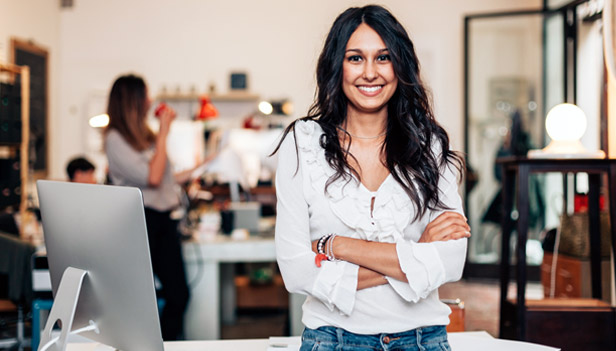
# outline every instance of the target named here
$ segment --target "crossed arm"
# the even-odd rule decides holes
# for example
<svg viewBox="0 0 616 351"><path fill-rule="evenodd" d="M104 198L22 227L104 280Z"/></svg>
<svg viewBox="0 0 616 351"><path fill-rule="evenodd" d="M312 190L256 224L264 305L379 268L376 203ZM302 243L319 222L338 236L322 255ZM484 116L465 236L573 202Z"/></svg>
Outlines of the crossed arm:
<svg viewBox="0 0 616 351"><path fill-rule="evenodd" d="M402 271L396 250L396 244L375 242L359 239L337 236L333 242L333 247L334 256L338 259L359 265L357 290L363 289L379 285L387 284L386 276L402 281L407 281L406 274ZM455 212L444 212L427 225L418 242L424 243L453 240L470 237L470 228L464 216ZM317 241L312 241L312 250L317 253L316 246Z"/></svg>

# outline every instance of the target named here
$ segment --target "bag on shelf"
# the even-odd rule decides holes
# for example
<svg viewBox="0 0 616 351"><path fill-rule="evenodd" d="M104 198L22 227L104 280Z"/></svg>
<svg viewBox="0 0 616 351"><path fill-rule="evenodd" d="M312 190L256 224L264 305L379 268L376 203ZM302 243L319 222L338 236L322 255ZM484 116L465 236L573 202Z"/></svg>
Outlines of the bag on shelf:
<svg viewBox="0 0 616 351"><path fill-rule="evenodd" d="M573 257L584 258L590 258L589 219L588 212L579 212L571 214L562 214L560 223L561 233L559 248L559 252ZM607 211L600 211L600 248L602 257L609 257L611 249L611 236L609 214Z"/></svg>

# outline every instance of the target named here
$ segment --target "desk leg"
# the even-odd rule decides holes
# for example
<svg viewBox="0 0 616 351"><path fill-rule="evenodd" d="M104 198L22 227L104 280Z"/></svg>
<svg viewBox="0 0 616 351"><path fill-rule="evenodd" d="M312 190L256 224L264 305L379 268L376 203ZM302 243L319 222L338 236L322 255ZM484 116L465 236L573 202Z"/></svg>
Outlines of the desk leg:
<svg viewBox="0 0 616 351"><path fill-rule="evenodd" d="M588 208L589 222L590 249L591 271L592 298L601 299L602 292L601 287L601 250L600 219L599 196L599 189L601 181L600 174L588 174L589 182Z"/></svg>
<svg viewBox="0 0 616 351"><path fill-rule="evenodd" d="M610 166L608 174L609 194L609 205L611 228L612 254L613 273L616 277L616 165L612 163Z"/></svg>
<svg viewBox="0 0 616 351"><path fill-rule="evenodd" d="M510 240L513 223L511 218L511 214L513 206L513 196L515 184L515 173L504 168L503 173L502 192L503 196L502 200L501 237L501 252L500 275L500 310L499 333L502 338L505 328L505 306L510 278L509 276L510 264Z"/></svg>
<svg viewBox="0 0 616 351"><path fill-rule="evenodd" d="M290 328L290 332L291 336L301 336L304 329L304 326L301 320L302 318L302 306L305 300L306 300L306 296L301 294L289 293L289 310Z"/></svg>
<svg viewBox="0 0 616 351"><path fill-rule="evenodd" d="M225 325L232 325L236 323L236 297L235 274L235 263L221 263L220 266L221 290L221 322Z"/></svg>
<svg viewBox="0 0 616 351"><path fill-rule="evenodd" d="M220 338L220 288L219 284L220 280L218 262L207 261L202 263L200 268L198 262L186 262L187 277L194 277L201 274L201 278L190 287L191 298L189 302L185 316L185 336L187 340L215 340ZM198 273L201 268L202 273Z"/></svg>
<svg viewBox="0 0 616 351"><path fill-rule="evenodd" d="M528 230L529 204L529 180L530 174L528 165L520 165L519 169L518 184L518 205L517 242L516 252L517 254L517 260L516 264L517 270L517 327L519 340L525 340L526 332L526 317L525 294L527 277L526 276L526 247Z"/></svg>

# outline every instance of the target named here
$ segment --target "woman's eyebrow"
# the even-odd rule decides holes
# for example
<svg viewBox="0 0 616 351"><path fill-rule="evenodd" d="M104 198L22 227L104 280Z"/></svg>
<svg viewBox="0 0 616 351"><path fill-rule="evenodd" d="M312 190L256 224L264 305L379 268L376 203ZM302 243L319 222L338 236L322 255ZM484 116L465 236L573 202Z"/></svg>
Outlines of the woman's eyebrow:
<svg viewBox="0 0 616 351"><path fill-rule="evenodd" d="M346 52L353 52L362 53L363 51L361 49L357 48L358 49L352 48L351 49L347 49ZM376 51L379 53L385 52L390 50L387 48L383 48Z"/></svg>

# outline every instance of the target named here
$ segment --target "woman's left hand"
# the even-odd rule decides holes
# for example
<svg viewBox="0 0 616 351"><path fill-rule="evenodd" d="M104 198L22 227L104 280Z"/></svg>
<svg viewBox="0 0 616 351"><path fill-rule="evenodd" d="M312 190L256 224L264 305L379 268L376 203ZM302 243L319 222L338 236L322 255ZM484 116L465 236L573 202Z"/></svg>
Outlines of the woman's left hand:
<svg viewBox="0 0 616 351"><path fill-rule="evenodd" d="M420 243L426 243L438 241L445 241L471 237L470 228L464 216L456 212L449 211L443 213L427 225L419 240Z"/></svg>

